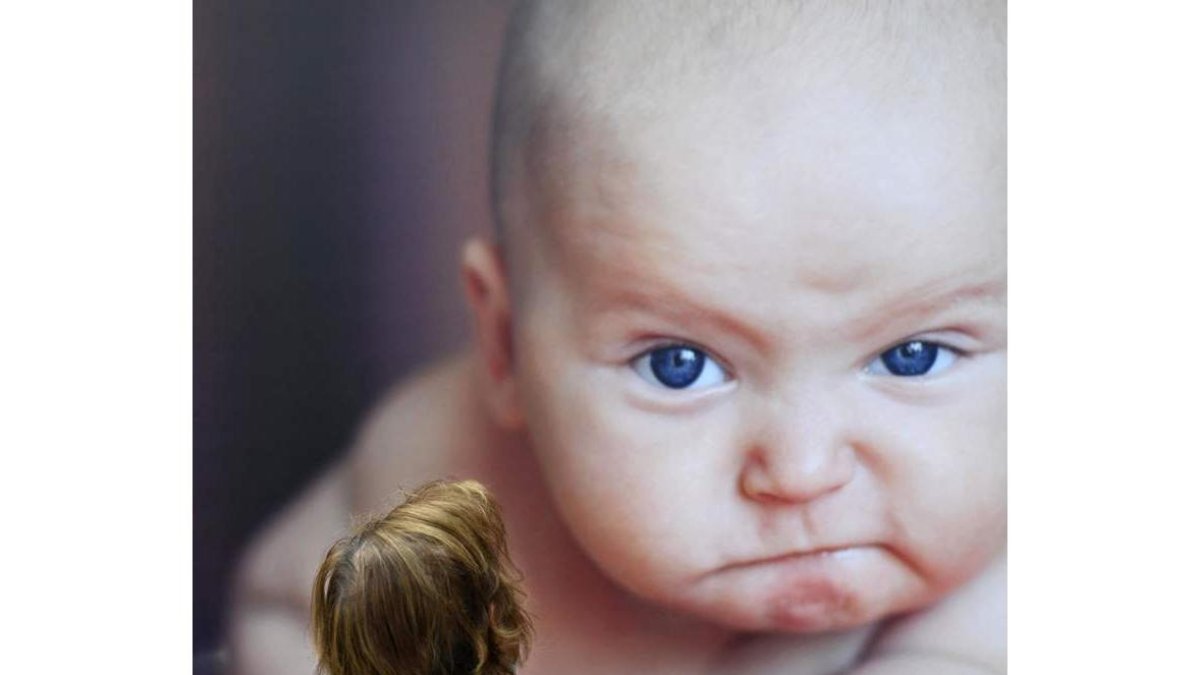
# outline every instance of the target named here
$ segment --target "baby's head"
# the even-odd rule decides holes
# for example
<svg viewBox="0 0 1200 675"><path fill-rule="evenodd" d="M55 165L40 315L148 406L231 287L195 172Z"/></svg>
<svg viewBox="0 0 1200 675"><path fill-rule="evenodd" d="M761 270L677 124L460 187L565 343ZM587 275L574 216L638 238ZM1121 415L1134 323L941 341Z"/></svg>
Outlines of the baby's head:
<svg viewBox="0 0 1200 675"><path fill-rule="evenodd" d="M493 168L500 248L473 243L464 252L464 269L497 420L528 436L558 510L581 548L612 580L642 598L739 629L811 631L852 626L930 604L976 573L1006 545L1005 81L1004 6L996 2L603 2L523 5L510 30L496 114Z"/></svg>
<svg viewBox="0 0 1200 675"><path fill-rule="evenodd" d="M498 507L482 485L473 481L430 483L420 488L386 515L364 522L352 535L333 544L318 572L313 588L313 630L321 671L330 675L390 675L396 672L417 675L509 675L527 651L533 627L522 607L523 596L507 552L504 527Z"/></svg>

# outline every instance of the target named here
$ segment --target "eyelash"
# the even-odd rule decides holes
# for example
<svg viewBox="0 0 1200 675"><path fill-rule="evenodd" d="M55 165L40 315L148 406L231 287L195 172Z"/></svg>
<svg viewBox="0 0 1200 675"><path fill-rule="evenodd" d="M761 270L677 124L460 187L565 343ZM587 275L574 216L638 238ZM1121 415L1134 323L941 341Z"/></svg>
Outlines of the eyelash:
<svg viewBox="0 0 1200 675"><path fill-rule="evenodd" d="M708 388L722 384L732 379L727 368L714 358L708 350L683 342L671 342L652 347L641 353L630 362L632 369L647 383L665 389L678 391Z"/></svg>
<svg viewBox="0 0 1200 675"><path fill-rule="evenodd" d="M963 351L937 340L921 338L908 338L880 352L864 368L864 372L873 375L906 379L924 378L934 376L951 367L961 358L965 356ZM911 359L907 364L899 360L903 358ZM908 372L896 372L893 368ZM909 353L901 353L907 349ZM893 355L892 360L887 357Z"/></svg>

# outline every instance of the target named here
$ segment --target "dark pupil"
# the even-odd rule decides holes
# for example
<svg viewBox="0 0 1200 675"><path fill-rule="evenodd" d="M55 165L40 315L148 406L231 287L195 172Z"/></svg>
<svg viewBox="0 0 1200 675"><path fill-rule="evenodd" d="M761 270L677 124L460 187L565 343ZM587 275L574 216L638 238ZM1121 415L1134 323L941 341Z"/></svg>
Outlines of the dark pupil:
<svg viewBox="0 0 1200 675"><path fill-rule="evenodd" d="M651 354L651 368L657 379L665 386L676 389L686 387L695 381L702 371L706 358L702 352L691 348L680 346L673 346L654 350Z"/></svg>
<svg viewBox="0 0 1200 675"><path fill-rule="evenodd" d="M895 375L902 376L915 376L927 373L935 362L938 351L938 345L922 341L913 341L890 349L882 354L882 359L888 371Z"/></svg>

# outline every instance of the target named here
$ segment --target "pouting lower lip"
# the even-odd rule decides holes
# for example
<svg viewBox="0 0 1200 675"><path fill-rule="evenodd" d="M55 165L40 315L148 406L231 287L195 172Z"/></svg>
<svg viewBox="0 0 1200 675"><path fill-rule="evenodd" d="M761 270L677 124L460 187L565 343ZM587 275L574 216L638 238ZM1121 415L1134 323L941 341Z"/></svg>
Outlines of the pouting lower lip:
<svg viewBox="0 0 1200 675"><path fill-rule="evenodd" d="M728 572L736 572L763 566L786 563L791 560L797 562L806 560L816 563L820 561L855 555L869 549L878 548L877 544L848 544L844 545L824 547L805 550L796 550L775 555L735 560L697 575L694 580L699 581Z"/></svg>
<svg viewBox="0 0 1200 675"><path fill-rule="evenodd" d="M732 563L719 568L718 571L724 571L801 559L810 558L829 558L849 555L862 546L844 546L813 549L806 551L794 551L772 556L758 558Z"/></svg>

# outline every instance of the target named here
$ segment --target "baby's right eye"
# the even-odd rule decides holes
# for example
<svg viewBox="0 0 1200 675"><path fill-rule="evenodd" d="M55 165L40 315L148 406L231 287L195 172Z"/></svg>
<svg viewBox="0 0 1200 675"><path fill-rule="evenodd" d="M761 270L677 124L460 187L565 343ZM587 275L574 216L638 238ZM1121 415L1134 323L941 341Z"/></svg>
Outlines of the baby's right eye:
<svg viewBox="0 0 1200 675"><path fill-rule="evenodd" d="M636 373L649 383L677 390L702 388L727 382L730 378L723 368L702 350L685 344L674 344L653 349L634 359L632 366Z"/></svg>

